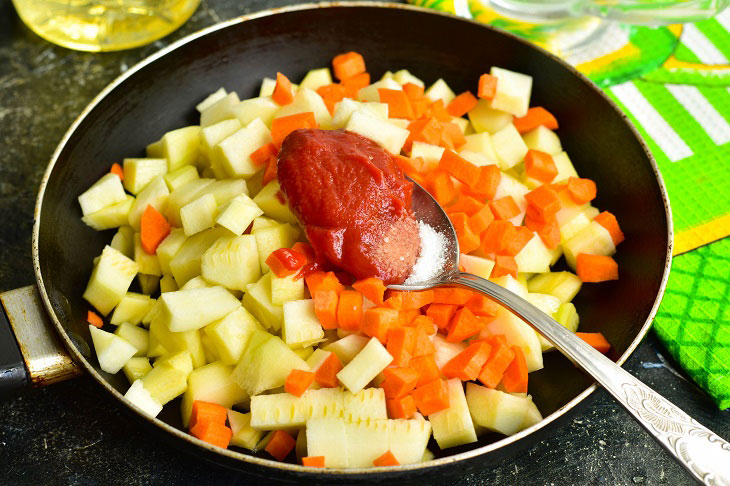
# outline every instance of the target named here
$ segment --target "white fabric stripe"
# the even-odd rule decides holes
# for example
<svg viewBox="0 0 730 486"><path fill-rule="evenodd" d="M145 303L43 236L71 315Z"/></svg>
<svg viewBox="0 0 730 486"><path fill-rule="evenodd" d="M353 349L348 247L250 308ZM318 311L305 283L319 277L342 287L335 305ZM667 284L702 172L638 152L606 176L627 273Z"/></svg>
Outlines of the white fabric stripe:
<svg viewBox="0 0 730 486"><path fill-rule="evenodd" d="M702 127L713 141L718 145L722 145L730 141L730 126L720 113L712 105L695 86L687 85L667 84L666 87L673 95Z"/></svg>
<svg viewBox="0 0 730 486"><path fill-rule="evenodd" d="M726 8L715 17L715 18L720 24L723 27L730 33L730 8Z"/></svg>
<svg viewBox="0 0 730 486"><path fill-rule="evenodd" d="M694 154L689 147L669 125L665 120L639 91L631 81L609 88L612 92L631 113L646 132L672 162L681 160Z"/></svg>
<svg viewBox="0 0 730 486"><path fill-rule="evenodd" d="M728 64L729 62L722 52L718 50L712 42L693 24L685 24L682 33L680 40L685 46L693 52L702 63L707 64Z"/></svg>

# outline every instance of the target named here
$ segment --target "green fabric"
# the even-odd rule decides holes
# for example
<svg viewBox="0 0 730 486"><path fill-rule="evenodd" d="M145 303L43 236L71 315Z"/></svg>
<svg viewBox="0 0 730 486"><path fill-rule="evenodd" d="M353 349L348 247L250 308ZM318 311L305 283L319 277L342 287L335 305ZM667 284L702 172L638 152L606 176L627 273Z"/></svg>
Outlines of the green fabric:
<svg viewBox="0 0 730 486"><path fill-rule="evenodd" d="M576 61L578 68L596 82L624 111L637 128L655 157L664 178L671 201L675 231L675 247L690 252L675 257L667 290L654 323L654 330L669 352L695 381L724 409L730 407L730 237L703 247L707 242L730 235L730 78L730 8L716 17L684 27L680 36L678 27L623 27L627 41L620 55ZM551 31L551 26L512 21L499 16L480 0L461 0L467 4L474 19L512 31L544 46ZM412 3L458 14L458 0L408 0Z"/></svg>
<svg viewBox="0 0 730 486"><path fill-rule="evenodd" d="M692 378L696 382L713 397L718 406L723 409L730 408L730 237L679 256L675 257L664 299L655 319L653 329L671 354Z"/></svg>

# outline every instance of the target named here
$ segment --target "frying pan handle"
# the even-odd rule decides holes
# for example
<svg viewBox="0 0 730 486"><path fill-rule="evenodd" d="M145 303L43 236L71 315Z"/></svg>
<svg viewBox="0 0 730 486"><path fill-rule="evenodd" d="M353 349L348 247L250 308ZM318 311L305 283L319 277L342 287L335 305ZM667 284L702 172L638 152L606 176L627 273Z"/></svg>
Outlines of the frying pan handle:
<svg viewBox="0 0 730 486"><path fill-rule="evenodd" d="M28 385L39 387L65 380L81 374L81 368L76 365L60 341L42 304L36 286L29 286L5 292L0 294L0 368L0 396L8 394L11 390Z"/></svg>

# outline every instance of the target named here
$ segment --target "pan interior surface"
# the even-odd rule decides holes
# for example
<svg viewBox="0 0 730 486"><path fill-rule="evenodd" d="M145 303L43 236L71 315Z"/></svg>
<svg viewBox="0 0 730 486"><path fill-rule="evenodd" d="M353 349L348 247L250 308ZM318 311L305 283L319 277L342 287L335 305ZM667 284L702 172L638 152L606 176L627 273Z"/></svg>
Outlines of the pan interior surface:
<svg viewBox="0 0 730 486"><path fill-rule="evenodd" d="M98 377L123 394L129 385L122 373L113 377L101 371L90 350L91 343L85 318L89 306L81 297L92 269L92 260L110 240L115 231L96 232L82 223L77 197L108 170L110 163L128 157L143 157L146 145L159 139L168 130L199 123L195 105L220 86L238 93L241 99L257 96L262 77L274 77L279 70L296 82L310 69L329 65L334 56L350 49L362 54L374 81L387 71L405 68L429 84L442 77L457 93L474 89L479 76L495 65L534 76L531 106L545 106L560 121L559 138L580 175L597 181L598 195L595 206L615 213L627 237L616 256L622 275L619 281L585 285L575 301L584 331L601 331L611 343L617 359L644 333L663 288L667 268L669 224L663 192L649 155L623 116L589 82L552 57L518 39L477 24L416 9L365 5L333 6L325 8L293 9L232 23L177 46L154 61L129 72L89 110L61 146L41 193L35 243L37 272L55 318ZM558 352L545 354L545 368L530 375L530 390L544 417L560 409L588 388L592 382ZM443 457L478 448L498 438L486 436L477 443L436 453ZM178 406L167 406L160 419L179 428Z"/></svg>

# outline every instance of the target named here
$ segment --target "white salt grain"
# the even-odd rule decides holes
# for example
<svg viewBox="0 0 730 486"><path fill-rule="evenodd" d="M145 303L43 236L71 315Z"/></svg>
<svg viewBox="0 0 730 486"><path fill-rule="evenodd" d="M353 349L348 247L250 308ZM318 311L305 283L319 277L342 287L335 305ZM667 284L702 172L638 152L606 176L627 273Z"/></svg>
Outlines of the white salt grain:
<svg viewBox="0 0 730 486"><path fill-rule="evenodd" d="M431 279L437 276L442 270L446 262L447 250L447 241L444 235L438 232L429 225L423 222L419 222L419 235L421 242L421 248L419 256L409 276L404 283L407 285L423 282Z"/></svg>

